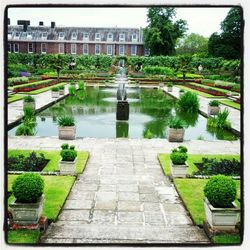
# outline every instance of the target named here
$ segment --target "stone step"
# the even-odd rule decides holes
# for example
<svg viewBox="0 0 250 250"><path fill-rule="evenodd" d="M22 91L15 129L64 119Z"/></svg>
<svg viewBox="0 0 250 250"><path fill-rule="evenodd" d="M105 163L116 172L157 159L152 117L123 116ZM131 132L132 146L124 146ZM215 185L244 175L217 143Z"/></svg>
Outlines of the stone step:
<svg viewBox="0 0 250 250"><path fill-rule="evenodd" d="M127 225L97 224L86 224L70 225L64 224L58 225L55 223L50 226L46 233L41 239L41 243L149 243L162 244L160 243L169 244L196 244L208 244L210 243L203 230L195 226L186 225L169 227L161 226L140 226L131 224Z"/></svg>

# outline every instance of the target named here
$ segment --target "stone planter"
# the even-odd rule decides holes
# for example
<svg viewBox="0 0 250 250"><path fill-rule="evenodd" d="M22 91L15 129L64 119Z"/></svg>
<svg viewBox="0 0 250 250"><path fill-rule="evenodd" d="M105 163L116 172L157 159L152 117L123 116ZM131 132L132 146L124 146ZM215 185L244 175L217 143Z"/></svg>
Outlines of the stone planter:
<svg viewBox="0 0 250 250"><path fill-rule="evenodd" d="M171 142L183 142L184 138L184 134L185 132L184 128L179 129L169 128L168 129L168 141Z"/></svg>
<svg viewBox="0 0 250 250"><path fill-rule="evenodd" d="M52 98L59 98L59 91L54 92L56 91L51 91L51 94Z"/></svg>
<svg viewBox="0 0 250 250"><path fill-rule="evenodd" d="M27 108L28 107L33 109L34 111L35 109L35 105L36 107L35 102L23 102L23 109Z"/></svg>
<svg viewBox="0 0 250 250"><path fill-rule="evenodd" d="M231 208L216 208L212 206L206 197L205 196L204 204L207 222L208 222L212 229L223 230L234 230L235 228L236 223L237 223L240 210L241 209L237 208L235 203L232 203L233 207Z"/></svg>
<svg viewBox="0 0 250 250"><path fill-rule="evenodd" d="M164 83L159 83L159 87L163 88L164 87Z"/></svg>
<svg viewBox="0 0 250 250"><path fill-rule="evenodd" d="M77 158L75 158L74 162L64 161L60 160L59 165L60 174L63 175L75 175L76 173L76 164Z"/></svg>
<svg viewBox="0 0 250 250"><path fill-rule="evenodd" d="M179 97L180 97L186 92L179 92Z"/></svg>
<svg viewBox="0 0 250 250"><path fill-rule="evenodd" d="M208 115L215 115L219 113L220 109L220 107L218 106L212 106L208 105Z"/></svg>
<svg viewBox="0 0 250 250"><path fill-rule="evenodd" d="M59 139L72 140L76 139L75 138L76 127L74 126L66 126L64 127L58 127L59 135Z"/></svg>
<svg viewBox="0 0 250 250"><path fill-rule="evenodd" d="M65 90L64 89L60 89L59 91L59 95L64 95L65 94Z"/></svg>
<svg viewBox="0 0 250 250"><path fill-rule="evenodd" d="M42 213L44 200L44 195L42 195L38 201L39 202L33 203L24 203L16 202L16 200L11 204L10 205L10 209L13 216L13 223L20 225L27 225L36 224L38 223Z"/></svg>
<svg viewBox="0 0 250 250"><path fill-rule="evenodd" d="M179 165L172 164L174 163L171 160L171 171L172 177L186 178L187 172L187 168L188 168L187 164Z"/></svg>
<svg viewBox="0 0 250 250"><path fill-rule="evenodd" d="M174 87L167 87L167 91L170 92L172 92L173 88Z"/></svg>

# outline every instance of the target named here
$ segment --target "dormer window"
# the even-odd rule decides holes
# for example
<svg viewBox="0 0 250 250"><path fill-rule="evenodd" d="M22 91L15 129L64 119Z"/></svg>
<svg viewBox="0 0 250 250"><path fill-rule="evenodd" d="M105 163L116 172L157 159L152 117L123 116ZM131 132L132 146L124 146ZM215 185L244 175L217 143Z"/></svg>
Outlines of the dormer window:
<svg viewBox="0 0 250 250"><path fill-rule="evenodd" d="M72 32L71 40L72 39L73 40L77 40L77 33L76 32Z"/></svg>
<svg viewBox="0 0 250 250"><path fill-rule="evenodd" d="M84 41L88 41L89 39L89 34L88 33L84 33L83 35L83 39Z"/></svg>
<svg viewBox="0 0 250 250"><path fill-rule="evenodd" d="M12 37L12 32L8 32L8 39L11 39Z"/></svg>
<svg viewBox="0 0 250 250"><path fill-rule="evenodd" d="M107 38L108 41L113 41L113 34L112 33L108 33Z"/></svg>
<svg viewBox="0 0 250 250"><path fill-rule="evenodd" d="M125 34L121 33L120 35L119 33L119 41L121 42L125 41Z"/></svg>
<svg viewBox="0 0 250 250"><path fill-rule="evenodd" d="M20 35L20 32L15 32L14 39L19 39Z"/></svg>
<svg viewBox="0 0 250 250"><path fill-rule="evenodd" d="M32 34L33 33L29 32L27 34L27 39L32 39Z"/></svg>
<svg viewBox="0 0 250 250"><path fill-rule="evenodd" d="M101 37L100 38L100 33L95 33L95 39L96 41L100 41Z"/></svg>
<svg viewBox="0 0 250 250"><path fill-rule="evenodd" d="M46 40L47 38L47 32L43 32L42 35L42 40Z"/></svg>
<svg viewBox="0 0 250 250"><path fill-rule="evenodd" d="M59 40L63 40L65 35L64 36L64 32L59 32Z"/></svg>
<svg viewBox="0 0 250 250"><path fill-rule="evenodd" d="M137 34L135 33L133 34L132 35L132 42L137 42Z"/></svg>

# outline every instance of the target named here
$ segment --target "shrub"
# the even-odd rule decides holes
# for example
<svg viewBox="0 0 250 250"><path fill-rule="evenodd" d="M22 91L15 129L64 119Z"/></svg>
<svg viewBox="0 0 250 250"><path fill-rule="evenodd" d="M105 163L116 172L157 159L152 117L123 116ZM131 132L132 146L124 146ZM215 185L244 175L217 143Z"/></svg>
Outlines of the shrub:
<svg viewBox="0 0 250 250"><path fill-rule="evenodd" d="M232 86L232 91L240 91L240 84L236 84Z"/></svg>
<svg viewBox="0 0 250 250"><path fill-rule="evenodd" d="M76 89L75 85L71 85L73 86L69 86L68 91L69 89L69 94L71 95L75 95L76 93Z"/></svg>
<svg viewBox="0 0 250 250"><path fill-rule="evenodd" d="M84 82L80 81L78 84L79 89L82 90L86 87L85 86Z"/></svg>
<svg viewBox="0 0 250 250"><path fill-rule="evenodd" d="M152 139L153 137L153 136L152 132L148 129L145 134L144 137L144 138L148 139Z"/></svg>
<svg viewBox="0 0 250 250"><path fill-rule="evenodd" d="M29 82L29 79L26 77L16 77L12 78L9 78L8 81L8 85L11 86L15 84L15 83L19 83L24 84Z"/></svg>
<svg viewBox="0 0 250 250"><path fill-rule="evenodd" d="M77 84L73 81L70 81L70 86L75 86Z"/></svg>
<svg viewBox="0 0 250 250"><path fill-rule="evenodd" d="M22 154L15 156L8 157L8 170L15 171L39 171L42 165L43 167L47 161L46 160L43 154L41 152L38 157L34 151L33 151L26 157L23 155Z"/></svg>
<svg viewBox="0 0 250 250"><path fill-rule="evenodd" d="M211 178L206 184L204 188L204 194L212 205L215 207L223 208L232 207L232 202L235 200L236 196L236 185L234 181L229 177L222 175L218 175L211 177Z"/></svg>
<svg viewBox="0 0 250 250"><path fill-rule="evenodd" d="M28 103L35 102L35 100L32 96L28 95L29 96L26 96L23 98L24 102Z"/></svg>
<svg viewBox="0 0 250 250"><path fill-rule="evenodd" d="M173 164L177 165L181 165L185 164L186 161L188 157L187 152L188 151L186 147L184 146L180 146L177 148L173 149L171 155L170 153L170 158L173 163Z"/></svg>
<svg viewBox="0 0 250 250"><path fill-rule="evenodd" d="M61 157L62 157L62 161L68 161L73 162L77 156L77 151L75 150L75 146L73 145L69 146L68 144L62 144L61 147L62 149L60 153Z"/></svg>
<svg viewBox="0 0 250 250"><path fill-rule="evenodd" d="M17 177L14 182L12 186L12 190L14 195L18 202L28 203L32 203L37 202L38 199L42 196L44 188L44 181L40 175L32 173L26 173Z"/></svg>
<svg viewBox="0 0 250 250"><path fill-rule="evenodd" d="M181 96L178 102L178 105L181 110L187 112L192 112L190 113L198 112L199 108L199 100L196 94L189 91L187 91Z"/></svg>
<svg viewBox="0 0 250 250"><path fill-rule="evenodd" d="M159 75L174 76L174 72L173 69L172 69L168 67L151 66L150 66L145 66L142 70L145 74L152 75Z"/></svg>
<svg viewBox="0 0 250 250"><path fill-rule="evenodd" d="M63 117L59 117L57 123L58 121L58 125L62 127L69 126L74 126L75 124L75 122L74 117L66 116L61 116Z"/></svg>
<svg viewBox="0 0 250 250"><path fill-rule="evenodd" d="M219 101L215 100L213 100L209 102L209 106L216 107L218 107L220 105Z"/></svg>
<svg viewBox="0 0 250 250"><path fill-rule="evenodd" d="M201 75L188 73L186 73L185 78L188 79L200 79L205 78ZM181 78L182 79L183 78L183 74L182 73L178 73L180 74L177 74L177 78Z"/></svg>
<svg viewBox="0 0 250 250"><path fill-rule="evenodd" d="M185 127L186 125L184 122L184 121L177 117L173 117L175 118L171 118L168 122L169 129L170 128L177 129L181 129Z"/></svg>
<svg viewBox="0 0 250 250"><path fill-rule="evenodd" d="M51 91L55 92L58 92L59 91L59 87L53 87L52 86Z"/></svg>
<svg viewBox="0 0 250 250"><path fill-rule="evenodd" d="M22 135L26 136L30 136L34 135L34 131L30 127L23 124L21 124L17 129L15 133L16 136L22 136Z"/></svg>
<svg viewBox="0 0 250 250"><path fill-rule="evenodd" d="M182 89L179 90L180 93L184 93L185 91Z"/></svg>
<svg viewBox="0 0 250 250"><path fill-rule="evenodd" d="M207 126L215 128L228 129L232 128L231 127L231 123L227 120L229 113L230 112L226 109L223 109L225 110L219 112L218 114L213 117L209 117L207 121Z"/></svg>
<svg viewBox="0 0 250 250"><path fill-rule="evenodd" d="M168 87L173 87L173 84L172 83L168 83L167 86Z"/></svg>
<svg viewBox="0 0 250 250"><path fill-rule="evenodd" d="M64 90L64 85L60 85L62 86L59 86L59 90Z"/></svg>

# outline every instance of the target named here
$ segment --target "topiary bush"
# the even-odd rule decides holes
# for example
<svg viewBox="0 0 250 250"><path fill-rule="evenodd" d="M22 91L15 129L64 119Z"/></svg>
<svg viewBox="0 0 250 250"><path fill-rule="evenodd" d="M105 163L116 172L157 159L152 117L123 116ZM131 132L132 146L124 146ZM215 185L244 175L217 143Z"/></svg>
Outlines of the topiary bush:
<svg viewBox="0 0 250 250"><path fill-rule="evenodd" d="M177 148L173 149L171 155L170 153L170 158L174 165L181 165L185 164L186 161L188 157L187 153L188 149L184 146L180 146Z"/></svg>
<svg viewBox="0 0 250 250"><path fill-rule="evenodd" d="M222 208L232 207L232 203L236 198L236 185L232 178L222 175L217 175L212 177L211 177L209 181L206 184L204 188L204 194L207 198L211 204L211 205L215 207Z"/></svg>
<svg viewBox="0 0 250 250"><path fill-rule="evenodd" d="M35 100L32 96L28 95L29 96L26 96L23 98L24 102L28 103L35 102Z"/></svg>
<svg viewBox="0 0 250 250"><path fill-rule="evenodd" d="M60 153L61 157L62 157L62 161L68 161L73 162L77 156L77 151L75 150L75 146L73 145L69 146L68 144L62 144L61 147L62 149Z"/></svg>
<svg viewBox="0 0 250 250"><path fill-rule="evenodd" d="M40 175L32 173L24 173L26 174L19 175L15 180L13 183L12 188L13 194L17 200L17 202L29 203L33 203L37 202L40 197L42 196L44 188L44 181Z"/></svg>
<svg viewBox="0 0 250 250"><path fill-rule="evenodd" d="M196 94L189 91L187 91L181 96L178 102L178 105L181 111L189 112L191 113L198 112L200 104L199 105L199 100L197 95Z"/></svg>

